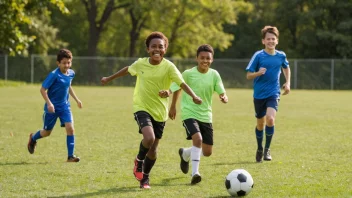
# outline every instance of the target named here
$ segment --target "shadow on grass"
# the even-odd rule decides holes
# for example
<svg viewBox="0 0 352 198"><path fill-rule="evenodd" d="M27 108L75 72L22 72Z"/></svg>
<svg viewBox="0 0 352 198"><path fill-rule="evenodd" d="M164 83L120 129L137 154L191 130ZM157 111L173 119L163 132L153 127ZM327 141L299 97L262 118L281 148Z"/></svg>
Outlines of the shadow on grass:
<svg viewBox="0 0 352 198"><path fill-rule="evenodd" d="M48 196L48 198L77 198L95 196L102 196L105 194L121 193L134 192L143 191L135 186L132 187L119 187L107 189L99 190L95 192L79 194L75 195L71 195L55 196Z"/></svg>
<svg viewBox="0 0 352 198"><path fill-rule="evenodd" d="M123 193L134 192L143 192L144 190L139 188L138 185L137 186L125 187L117 187L108 189L104 189L96 191L97 192L86 193L74 195L70 195L54 196L48 196L48 198L79 198L95 196L104 196L104 194L115 194L116 192L116 195ZM158 184L155 184L151 183L151 186L172 186L189 185L187 184L170 184L170 181L174 181L178 179L180 179L183 177L172 177L174 178L170 178L162 180L162 182Z"/></svg>
<svg viewBox="0 0 352 198"><path fill-rule="evenodd" d="M9 166L22 165L37 164L48 164L48 162L38 162L34 163L22 162L9 162L7 163L0 163L0 166Z"/></svg>
<svg viewBox="0 0 352 198"><path fill-rule="evenodd" d="M257 164L257 162L253 161L238 161L236 162L221 163L218 163L208 164L212 166L214 165L217 166L228 165L243 164Z"/></svg>

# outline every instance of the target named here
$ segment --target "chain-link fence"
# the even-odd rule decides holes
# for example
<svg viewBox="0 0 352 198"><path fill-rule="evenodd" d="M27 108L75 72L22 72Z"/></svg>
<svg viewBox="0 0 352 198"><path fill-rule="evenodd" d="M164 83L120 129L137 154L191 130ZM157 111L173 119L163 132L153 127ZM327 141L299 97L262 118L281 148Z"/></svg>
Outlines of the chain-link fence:
<svg viewBox="0 0 352 198"><path fill-rule="evenodd" d="M291 87L294 89L326 89L345 90L352 89L352 83L350 79L352 76L352 59L290 59L291 74ZM0 56L0 79L9 80L30 82L31 83L40 83L45 79L49 72L56 68L56 56L45 56L33 55L29 57L12 57L6 56ZM78 85L99 85L101 77L110 75L116 72L120 69L133 63L138 58L104 57L74 57L72 67L76 74L73 84ZM246 79L246 73L245 69L250 59L215 59L211 67L217 70L220 74L223 80L225 87L232 88L252 88L252 81ZM181 72L196 65L195 59L170 59L175 64ZM111 85L128 86L133 86L135 82L135 77L128 76L112 81ZM281 75L281 82L285 81L283 75Z"/></svg>

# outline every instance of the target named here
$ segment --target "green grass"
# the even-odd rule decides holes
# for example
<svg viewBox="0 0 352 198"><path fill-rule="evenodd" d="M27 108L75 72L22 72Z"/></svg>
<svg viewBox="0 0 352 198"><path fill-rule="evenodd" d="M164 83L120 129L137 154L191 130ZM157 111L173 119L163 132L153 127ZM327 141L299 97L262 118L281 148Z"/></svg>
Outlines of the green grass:
<svg viewBox="0 0 352 198"><path fill-rule="evenodd" d="M352 91L294 91L289 95L281 98L276 124L276 130L271 148L273 161L259 164L255 163L256 142L254 132L255 122L251 90L228 89L230 102L223 106L214 95L214 139L213 156L201 159L200 170L203 180L197 186L190 186L190 175L184 175L179 168L178 148L192 145L190 141L185 140L185 133L179 118L175 121L167 121L164 136L160 143L157 162L151 173L151 190L139 190L139 184L132 175L133 161L142 137L137 131L137 126L132 115L132 88L104 87L75 87L75 91L84 104L84 109L78 109L74 102L71 102L75 120L76 138L76 154L81 157L81 163L66 163L66 139L65 130L57 125L50 137L39 140L36 151L32 156L28 152L26 146L30 132L34 132L42 127L42 117L43 100L39 93L40 85L15 86L0 87L0 197L165 197L229 197L224 185L224 178L232 169L243 168L250 172L254 180L254 188L248 197L352 197L351 163L352 137L351 133L352 109L351 101Z"/></svg>
<svg viewBox="0 0 352 198"><path fill-rule="evenodd" d="M2 79L0 79L0 87L11 87L16 86L14 87L26 85L28 83L19 81L14 81L6 80L6 81Z"/></svg>

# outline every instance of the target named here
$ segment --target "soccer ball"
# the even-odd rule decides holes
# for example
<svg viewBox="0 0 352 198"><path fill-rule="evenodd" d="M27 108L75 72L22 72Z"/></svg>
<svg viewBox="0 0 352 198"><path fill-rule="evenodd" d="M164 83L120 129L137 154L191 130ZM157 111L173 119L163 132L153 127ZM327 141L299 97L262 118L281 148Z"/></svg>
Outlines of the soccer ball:
<svg viewBox="0 0 352 198"><path fill-rule="evenodd" d="M236 169L232 171L226 176L225 183L225 185L228 192L231 196L244 196L250 193L254 185L253 179L252 177L246 170L242 169Z"/></svg>

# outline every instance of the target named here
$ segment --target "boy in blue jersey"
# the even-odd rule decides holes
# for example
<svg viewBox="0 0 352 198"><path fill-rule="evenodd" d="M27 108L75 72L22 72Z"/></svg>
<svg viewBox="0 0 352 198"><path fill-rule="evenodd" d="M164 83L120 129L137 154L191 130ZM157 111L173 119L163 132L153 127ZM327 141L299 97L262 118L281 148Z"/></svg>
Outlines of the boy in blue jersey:
<svg viewBox="0 0 352 198"><path fill-rule="evenodd" d="M43 117L44 125L43 129L39 130L35 134L31 133L29 137L29 141L27 146L30 154L34 153L37 142L38 139L46 137L50 135L55 125L58 117L61 123L61 127L65 127L67 135L67 143L68 155L67 162L79 162L80 158L74 155L74 147L75 142L74 133L73 118L70 106L69 95L76 101L79 108L82 108L82 102L78 98L75 93L71 85L71 83L75 75L74 71L70 69L72 64L72 54L69 50L65 49L61 49L57 55L57 62L58 67L49 74L42 84L40 92L45 101L44 108L44 112Z"/></svg>
<svg viewBox="0 0 352 198"><path fill-rule="evenodd" d="M184 90L191 97L193 102L200 105L202 101L184 81L181 74L174 64L163 57L166 52L168 47L168 39L162 32L152 32L145 41L146 49L149 55L149 58L140 58L131 65L123 68L119 71L112 75L101 79L103 85L117 78L130 74L137 77L136 85L134 90L133 101L133 105L134 117L139 128L139 133L143 134L143 138L139 145L139 151L134 161L133 173L135 177L140 183L140 188L145 189L150 189L149 179L149 175L157 159L157 150L159 142L162 137L166 121L168 117L168 105L170 92L169 89L172 82L174 82Z"/></svg>
<svg viewBox="0 0 352 198"><path fill-rule="evenodd" d="M291 74L288 61L284 52L274 49L278 43L279 32L277 28L272 26L266 26L261 30L262 36L262 42L265 47L264 49L256 52L251 59L246 69L247 73L247 79L253 79L254 95L253 94L254 100L255 115L257 119L257 124L255 130L258 148L256 154L256 161L261 163L264 155L264 160L271 161L272 159L270 152L270 146L274 131L275 119L278 108L278 104L280 97L280 81L281 68L282 68L286 81L283 86L284 91L283 95L290 93L290 76ZM265 132L266 140L264 149L262 145L264 127L265 125Z"/></svg>

